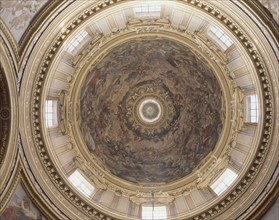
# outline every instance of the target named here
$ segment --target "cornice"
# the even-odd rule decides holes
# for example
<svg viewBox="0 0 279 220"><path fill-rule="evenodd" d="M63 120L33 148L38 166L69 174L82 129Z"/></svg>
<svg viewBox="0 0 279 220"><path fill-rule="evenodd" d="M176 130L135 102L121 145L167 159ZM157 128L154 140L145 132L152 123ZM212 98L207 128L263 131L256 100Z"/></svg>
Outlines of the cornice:
<svg viewBox="0 0 279 220"><path fill-rule="evenodd" d="M279 197L279 177L278 173L279 169L278 165L276 170L275 170L273 175L269 181L267 185L258 197L256 201L251 205L249 209L244 212L243 216L239 216L243 219L251 219L260 220L268 211L273 205Z"/></svg>
<svg viewBox="0 0 279 220"><path fill-rule="evenodd" d="M37 32L37 31L44 21L48 19L53 13L55 11L61 7L62 7L62 5L67 3L67 1L61 0L56 0L54 1L48 1L48 3L42 8L40 10L32 20L31 22L28 26L21 38L19 42L19 47L18 52L20 56L22 56L26 47L28 46L30 39L32 39Z"/></svg>
<svg viewBox="0 0 279 220"><path fill-rule="evenodd" d="M31 200L33 202L43 215L45 217L48 219L62 219L59 213L55 212L55 210L45 202L45 199L43 199L41 193L38 193L37 189L35 189L34 183L30 178L30 174L27 174L27 172L21 157L18 157L16 161L15 167L13 172L13 176L9 182L9 186L8 187L1 196L0 205L0 214L3 213L10 200L11 200L14 195L16 189L19 184L22 184L26 193Z"/></svg>
<svg viewBox="0 0 279 220"><path fill-rule="evenodd" d="M258 0L254 1L239 0L239 2L234 2L234 4L239 5L237 4L243 5L245 6L243 10L240 6L239 8L242 10L257 24L261 31L269 42L273 48L274 52L277 53L277 59L279 59L278 49L279 47L279 40L278 42L279 36L279 25L274 19L272 15Z"/></svg>
<svg viewBox="0 0 279 220"><path fill-rule="evenodd" d="M272 88L270 84L270 79L265 67L261 56L252 42L236 24L219 11L214 9L212 6L208 6L207 3L194 0L182 1L186 4L212 16L225 26L233 33L245 49L251 60L258 75L262 90L263 108L262 107L263 114L261 143L259 145L257 151L249 169L246 174L233 190L216 204L212 207L190 218L193 219L210 219L215 218L222 213L234 203L240 195L241 196L255 178L265 159L268 150L270 146L270 140L272 136L273 126L275 113L273 105L274 101ZM92 207L84 200L69 189L61 176L57 173L56 169L49 156L45 146L45 142L42 136L42 129L40 122L42 116L40 114L40 100L45 78L56 54L65 39L79 24L84 22L96 12L101 10L111 4L115 4L115 1L102 1L97 5L93 6L90 10L86 11L77 18L72 21L71 25L68 26L65 31L61 32L52 45L42 62L40 70L36 79L36 84L33 89L32 100L33 100L32 107L33 113L32 117L34 141L41 161L52 180L69 201L70 201L83 212L87 214L88 216L99 219L109 219L113 218L100 212L96 208Z"/></svg>
<svg viewBox="0 0 279 220"><path fill-rule="evenodd" d="M5 49L6 49L8 53L11 58L11 62L12 62L15 69L16 74L17 73L18 63L20 58L18 52L18 47L17 43L5 23L0 16L0 38L5 45Z"/></svg>
<svg viewBox="0 0 279 220"><path fill-rule="evenodd" d="M17 186L20 181L20 175L21 169L19 160L17 159L15 162L14 169L10 171L13 173L11 179L8 183L7 188L6 186L5 190L0 197L0 213L1 215L3 211L4 213L5 208L8 204L14 193L14 190L15 192Z"/></svg>
<svg viewBox="0 0 279 220"><path fill-rule="evenodd" d="M20 182L24 188L26 193L43 215L45 217L48 219L63 219L63 218L59 212L60 211L55 210L54 206L52 206L48 203L46 202L46 198L43 197L46 196L42 191L42 190L36 182L32 181L30 173L28 174L26 166L23 161L24 161L21 156L20 159Z"/></svg>
<svg viewBox="0 0 279 220"><path fill-rule="evenodd" d="M279 25L275 20L272 15L258 0L254 1L250 1L240 0L241 4L246 6L246 8L249 8L250 12L257 16L257 18L260 18L263 23L264 23L266 28L268 28L270 33L273 34L274 39L273 40L278 43L279 31Z"/></svg>

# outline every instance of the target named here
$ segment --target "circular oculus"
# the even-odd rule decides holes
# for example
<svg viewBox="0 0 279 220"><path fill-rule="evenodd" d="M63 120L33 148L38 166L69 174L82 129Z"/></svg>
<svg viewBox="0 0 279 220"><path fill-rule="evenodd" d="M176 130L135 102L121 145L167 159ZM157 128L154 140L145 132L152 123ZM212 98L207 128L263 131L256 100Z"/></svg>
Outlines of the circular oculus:
<svg viewBox="0 0 279 220"><path fill-rule="evenodd" d="M140 119L145 122L147 123L151 123L155 122L159 120L161 115L161 107L159 103L156 100L152 99L148 99L142 101L139 106L139 110Z"/></svg>

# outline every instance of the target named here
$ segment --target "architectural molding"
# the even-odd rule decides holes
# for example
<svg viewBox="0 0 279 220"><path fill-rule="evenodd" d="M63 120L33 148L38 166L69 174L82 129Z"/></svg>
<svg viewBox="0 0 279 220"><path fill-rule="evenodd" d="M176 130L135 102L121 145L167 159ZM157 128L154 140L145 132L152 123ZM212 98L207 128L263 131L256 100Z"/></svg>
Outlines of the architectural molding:
<svg viewBox="0 0 279 220"><path fill-rule="evenodd" d="M231 32L238 41L238 45L242 45L243 49L246 53L246 58L252 63L252 67L257 75L255 76L260 96L262 116L258 128L260 133L255 142L255 150L249 159L251 163L241 174L240 181L225 195L217 199L209 206L204 206L190 215L182 215L173 219L180 219L184 218L195 219L213 219L222 216L223 213L228 212L232 216L237 217L241 215L241 210L230 211L235 202L245 194L248 189L258 191L255 187L252 189L253 182L257 182L258 175L263 167L273 167L267 159L268 152L274 149L279 140L273 140L274 135L277 130L276 125L276 116L278 109L276 108L275 91L269 69L274 67L267 68L265 60L254 41L237 23L213 6L204 1L190 0L180 2L189 7L194 8L215 19L224 27ZM48 176L59 192L82 213L89 218L104 219L122 219L121 215L111 213L105 214L105 209L98 207L87 200L81 197L67 185L65 178L57 168L51 159L53 157L46 146L48 142L44 137L45 135L43 128L40 122L43 120L42 111L44 92L43 92L46 85L46 79L53 64L61 49L64 42L79 26L84 24L96 14L101 12L115 4L120 5L123 1L99 1L98 3L94 3L91 8L73 18L70 24L58 34L56 38L48 45L51 45L41 62L37 76L35 70L30 66L33 61L27 60L28 65L26 70L35 75L35 83L33 88L23 88L29 92L23 95L22 107L32 110L32 115L26 129L22 129L23 132L29 134L35 147L33 150L35 150L39 160ZM201 50L211 57L215 61L221 64L226 62L226 58L205 39L201 37L196 39ZM131 30L139 34L144 33L160 33L163 27L171 28L166 21L160 21L159 30L152 22L140 26L138 29L131 26L129 30ZM84 53L79 58L73 62L78 69L80 64L84 62ZM137 194L132 196L131 200L135 201L139 204L145 202ZM218 166L220 162L212 156L210 169ZM172 202L172 194L162 196L163 200L160 202ZM237 114L239 107L235 105L234 114L235 118L241 121L241 115ZM93 48L98 48L98 40L91 43L92 49L87 52L92 52ZM204 179L202 171L199 173L200 183ZM239 100L241 95L236 91L235 98ZM247 201L251 205L254 194ZM236 126L234 130L238 131L240 127ZM77 161L79 167L84 165L78 162L78 157ZM234 78L227 71L228 77ZM31 129L33 131L28 133L27 129ZM224 158L229 155L225 153Z"/></svg>
<svg viewBox="0 0 279 220"><path fill-rule="evenodd" d="M29 47L28 46L28 43L30 43L30 39L34 38L34 36L39 29L43 22L48 19L53 12L62 7L67 2L58 0L59 1L48 1L33 18L31 22L26 29L21 38L19 42L18 51L21 57L23 55L25 48Z"/></svg>

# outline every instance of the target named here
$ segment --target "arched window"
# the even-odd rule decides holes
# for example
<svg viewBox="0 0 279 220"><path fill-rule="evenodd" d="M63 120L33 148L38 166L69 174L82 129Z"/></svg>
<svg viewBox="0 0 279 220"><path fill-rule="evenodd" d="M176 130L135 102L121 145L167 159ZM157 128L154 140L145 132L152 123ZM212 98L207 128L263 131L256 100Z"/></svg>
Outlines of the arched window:
<svg viewBox="0 0 279 220"><path fill-rule="evenodd" d="M51 127L56 127L58 125L57 114L57 100L55 100L49 99L51 100L46 100L45 111L46 126L50 128Z"/></svg>
<svg viewBox="0 0 279 220"><path fill-rule="evenodd" d="M257 95L253 94L253 95L246 96L246 122L256 123L258 122L259 112L258 99Z"/></svg>
<svg viewBox="0 0 279 220"><path fill-rule="evenodd" d="M69 179L72 184L83 194L88 197L91 195L95 188L94 188L92 184L88 182L78 170L74 170L76 171L70 175L68 179Z"/></svg>

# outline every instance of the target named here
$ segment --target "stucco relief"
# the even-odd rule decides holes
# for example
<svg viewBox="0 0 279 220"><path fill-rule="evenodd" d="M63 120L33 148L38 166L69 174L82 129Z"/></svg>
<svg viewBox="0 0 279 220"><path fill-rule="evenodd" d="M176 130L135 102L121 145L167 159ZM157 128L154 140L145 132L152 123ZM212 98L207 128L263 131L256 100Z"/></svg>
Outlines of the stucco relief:
<svg viewBox="0 0 279 220"><path fill-rule="evenodd" d="M37 13L48 1L49 0L1 0L0 3L0 15L13 35L16 41L19 42L19 41L21 37L33 18Z"/></svg>
<svg viewBox="0 0 279 220"><path fill-rule="evenodd" d="M80 99L81 103L81 123L80 128L86 144L91 153L98 157L105 166L115 175L128 181L140 183L153 183L170 182L182 178L191 172L207 154L213 150L216 144L222 128L221 113L222 109L221 102L222 92L212 70L205 62L200 60L190 49L179 44L168 40L137 40L122 45L115 48L94 68L89 73L83 85ZM163 110L172 116L160 120L170 121L168 125L160 123L153 125L145 124L141 130L140 124L133 124L129 118L134 116L129 114L129 103L136 101L138 96L144 96L146 92L148 98L168 96L168 99L161 99ZM163 93L158 95L154 90L162 88ZM153 128L154 132L150 132L149 126ZM127 99L127 94L132 97ZM169 99L173 101L163 101ZM154 89L153 94L150 90Z"/></svg>

